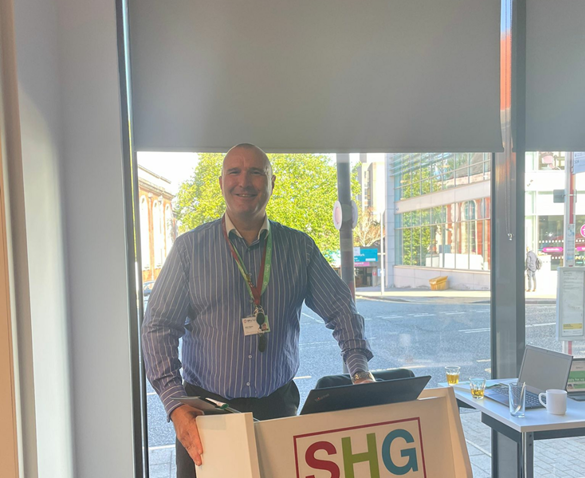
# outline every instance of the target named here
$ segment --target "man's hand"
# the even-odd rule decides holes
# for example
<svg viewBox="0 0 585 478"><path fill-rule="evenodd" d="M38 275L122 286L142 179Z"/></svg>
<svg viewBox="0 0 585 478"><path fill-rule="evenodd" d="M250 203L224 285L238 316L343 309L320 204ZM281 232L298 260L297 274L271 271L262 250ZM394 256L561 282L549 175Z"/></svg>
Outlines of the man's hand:
<svg viewBox="0 0 585 478"><path fill-rule="evenodd" d="M371 383L376 381L375 378L371 372L367 371L358 371L351 376L351 380L354 385L366 383Z"/></svg>
<svg viewBox="0 0 585 478"><path fill-rule="evenodd" d="M202 410L186 405L181 405L172 412L170 417L173 422L177 438L185 448L197 466L202 465L202 459L203 449L196 422L196 417L203 414Z"/></svg>

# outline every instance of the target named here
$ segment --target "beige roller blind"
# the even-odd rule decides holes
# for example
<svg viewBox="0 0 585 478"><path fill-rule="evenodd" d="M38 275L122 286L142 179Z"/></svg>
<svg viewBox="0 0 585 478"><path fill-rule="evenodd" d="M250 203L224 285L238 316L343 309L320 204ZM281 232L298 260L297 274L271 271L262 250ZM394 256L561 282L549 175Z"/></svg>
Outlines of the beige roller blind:
<svg viewBox="0 0 585 478"><path fill-rule="evenodd" d="M585 151L585 0L527 0L526 22L526 149L530 151Z"/></svg>
<svg viewBox="0 0 585 478"><path fill-rule="evenodd" d="M241 141L254 142L269 151L312 152L500 151L499 78L500 0L129 0L135 145L138 150L222 151Z"/></svg>

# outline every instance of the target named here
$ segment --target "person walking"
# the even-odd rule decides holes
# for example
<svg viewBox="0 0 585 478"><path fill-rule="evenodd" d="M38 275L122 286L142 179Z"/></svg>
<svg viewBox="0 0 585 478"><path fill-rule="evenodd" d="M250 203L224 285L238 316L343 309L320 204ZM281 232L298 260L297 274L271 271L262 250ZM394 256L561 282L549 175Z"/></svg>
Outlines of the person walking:
<svg viewBox="0 0 585 478"><path fill-rule="evenodd" d="M526 292L535 291L536 287L536 272L540 267L540 261L535 253L531 251L529 247L526 247L526 251L525 267L527 279L527 285Z"/></svg>

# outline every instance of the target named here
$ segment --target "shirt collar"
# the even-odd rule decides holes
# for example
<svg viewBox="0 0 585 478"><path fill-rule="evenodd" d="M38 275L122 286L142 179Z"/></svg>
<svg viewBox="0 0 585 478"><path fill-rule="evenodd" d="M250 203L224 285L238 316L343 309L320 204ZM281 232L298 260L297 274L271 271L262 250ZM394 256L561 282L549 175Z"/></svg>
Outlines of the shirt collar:
<svg viewBox="0 0 585 478"><path fill-rule="evenodd" d="M225 214L224 212L226 230L229 238L230 233L233 231L237 236L242 237L239 232L233 224L227 212ZM267 215L265 215L264 221L259 231L257 240L259 239L263 231L270 232L270 224L268 220Z"/></svg>

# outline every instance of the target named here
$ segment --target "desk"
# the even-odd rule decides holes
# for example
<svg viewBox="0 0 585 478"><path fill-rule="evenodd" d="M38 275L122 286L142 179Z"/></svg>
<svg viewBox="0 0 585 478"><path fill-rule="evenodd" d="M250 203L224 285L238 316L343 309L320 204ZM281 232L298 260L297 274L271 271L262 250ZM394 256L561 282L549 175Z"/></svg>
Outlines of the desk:
<svg viewBox="0 0 585 478"><path fill-rule="evenodd" d="M585 436L585 403L567 399L567 411L565 415L561 416L549 414L544 408L526 410L525 418L518 418L510 416L508 407L488 398L482 399L474 399L471 395L467 384L461 384L453 387L457 401L481 412L482 422L494 430L517 442L519 447L518 478L533 478L534 440ZM510 379L498 381L503 383L515 380Z"/></svg>

